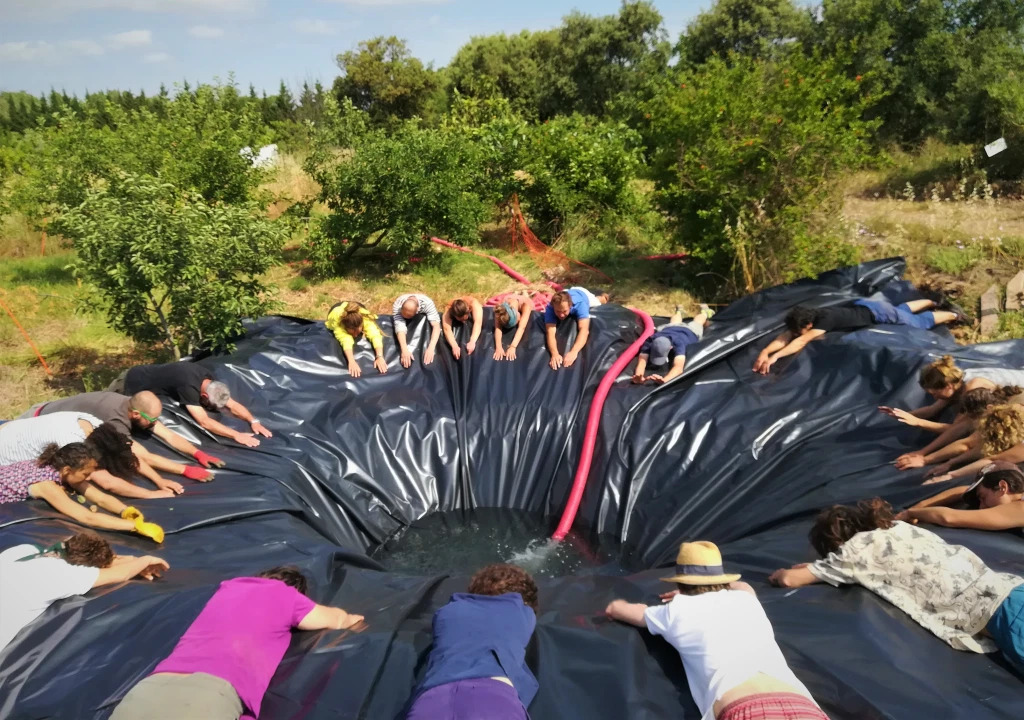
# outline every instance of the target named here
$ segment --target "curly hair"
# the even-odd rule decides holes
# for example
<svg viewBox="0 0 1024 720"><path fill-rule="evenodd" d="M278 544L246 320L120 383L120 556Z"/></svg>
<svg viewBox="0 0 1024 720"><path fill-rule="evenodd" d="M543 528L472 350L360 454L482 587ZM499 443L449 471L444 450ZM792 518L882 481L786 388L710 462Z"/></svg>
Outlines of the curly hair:
<svg viewBox="0 0 1024 720"><path fill-rule="evenodd" d="M107 541L92 533L79 533L66 540L63 554L64 558L68 563L74 565L101 568L109 567L113 562L115 554Z"/></svg>
<svg viewBox="0 0 1024 720"><path fill-rule="evenodd" d="M342 326L348 333L353 335L361 332L363 324L363 315L361 311L364 310L364 306L357 302L353 301L348 301L340 321Z"/></svg>
<svg viewBox="0 0 1024 720"><path fill-rule="evenodd" d="M84 443L75 442L59 447L54 443L47 444L37 459L37 466L42 467L49 467L59 470L65 466L74 471L85 467L88 463L98 460L90 447Z"/></svg>
<svg viewBox="0 0 1024 720"><path fill-rule="evenodd" d="M996 395L995 391L985 388L975 388L964 393L961 399L959 408L961 412L971 419L977 419L983 416L990 407L1000 402Z"/></svg>
<svg viewBox="0 0 1024 720"><path fill-rule="evenodd" d="M83 443L90 448L93 455L97 460L99 467L118 477L125 479L130 478L138 472L139 466L139 461L132 451L132 439L118 430L116 426L109 423L103 423L91 432Z"/></svg>
<svg viewBox="0 0 1024 720"><path fill-rule="evenodd" d="M307 594L308 584L308 580L298 567L292 566L278 566L261 572L256 577L268 579L274 579L283 582L303 594Z"/></svg>
<svg viewBox="0 0 1024 720"><path fill-rule="evenodd" d="M979 431L981 436L983 452L988 456L1000 453L1024 441L1024 409L1019 405L1004 404L993 407L982 418L979 423Z"/></svg>
<svg viewBox="0 0 1024 720"><path fill-rule="evenodd" d="M507 593L519 593L524 603L536 612L538 605L538 591L536 583L530 574L520 567L507 564L493 564L480 569L472 578L469 584L468 592L474 594L495 596Z"/></svg>
<svg viewBox="0 0 1024 720"><path fill-rule="evenodd" d="M819 513L809 533L809 541L822 558L836 551L847 541L860 532L891 528L895 522L895 516L888 502L877 497L872 499L860 501L854 506L835 505L824 510Z"/></svg>
<svg viewBox="0 0 1024 720"><path fill-rule="evenodd" d="M919 385L926 390L940 390L948 386L958 386L964 381L964 371L955 365L954 359L949 355L944 355L921 370L919 378Z"/></svg>
<svg viewBox="0 0 1024 720"><path fill-rule="evenodd" d="M817 311L806 306L798 305L790 310L785 317L785 323L786 327L791 333L799 335L808 325L812 325L817 319Z"/></svg>

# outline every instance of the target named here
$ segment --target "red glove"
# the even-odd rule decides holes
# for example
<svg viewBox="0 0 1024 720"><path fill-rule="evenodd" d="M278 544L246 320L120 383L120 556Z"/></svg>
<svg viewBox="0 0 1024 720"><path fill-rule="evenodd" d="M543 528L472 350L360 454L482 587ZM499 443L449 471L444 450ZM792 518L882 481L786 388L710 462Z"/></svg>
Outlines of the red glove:
<svg viewBox="0 0 1024 720"><path fill-rule="evenodd" d="M186 465L182 476L192 480L205 481L212 479L212 474L208 471L202 468L194 466L188 466Z"/></svg>
<svg viewBox="0 0 1024 720"><path fill-rule="evenodd" d="M207 468L212 467L222 468L226 465L224 461L214 456L208 454L201 450L197 450L193 456L197 462Z"/></svg>

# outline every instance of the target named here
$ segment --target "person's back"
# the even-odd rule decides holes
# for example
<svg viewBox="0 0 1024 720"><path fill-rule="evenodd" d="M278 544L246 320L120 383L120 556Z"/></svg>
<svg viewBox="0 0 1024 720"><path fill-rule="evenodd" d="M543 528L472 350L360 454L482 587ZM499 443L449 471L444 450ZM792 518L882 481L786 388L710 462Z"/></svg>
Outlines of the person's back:
<svg viewBox="0 0 1024 720"><path fill-rule="evenodd" d="M59 412L79 412L91 414L103 421L113 423L124 435L130 435L132 431L131 414L132 410L130 398L117 393L102 391L79 394L46 403L38 411L38 416L44 416Z"/></svg>
<svg viewBox="0 0 1024 720"><path fill-rule="evenodd" d="M174 362L169 363L139 366L129 369L125 375L123 394L130 396L146 390L166 395L186 405L202 405L201 396L203 381L213 378L212 372L202 366L192 362Z"/></svg>
<svg viewBox="0 0 1024 720"><path fill-rule="evenodd" d="M254 716L258 716L263 695L291 640L291 631L314 607L315 603L300 592L279 580L253 577L242 577L223 582L167 658L154 669L153 673L205 673L225 680L233 686L243 703Z"/></svg>
<svg viewBox="0 0 1024 720"><path fill-rule="evenodd" d="M0 465L36 459L45 447L51 443L61 446L74 442L82 442L87 438L87 434L80 421L97 428L101 423L100 419L91 414L80 412L57 412L41 417L33 417L10 421L0 426Z"/></svg>
<svg viewBox="0 0 1024 720"><path fill-rule="evenodd" d="M744 590L723 590L697 595L678 595L662 607L650 607L645 613L648 629L654 634L663 636L680 654L692 696L702 713L706 713L725 693L762 674L781 682L809 698L811 694L790 669L775 639L773 628L756 596Z"/></svg>

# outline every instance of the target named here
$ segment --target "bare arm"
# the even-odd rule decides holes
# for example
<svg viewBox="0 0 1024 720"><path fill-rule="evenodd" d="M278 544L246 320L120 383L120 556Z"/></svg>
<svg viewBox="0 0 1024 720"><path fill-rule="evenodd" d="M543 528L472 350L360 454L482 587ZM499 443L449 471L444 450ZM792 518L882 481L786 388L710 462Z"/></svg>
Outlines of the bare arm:
<svg viewBox="0 0 1024 720"><path fill-rule="evenodd" d="M817 329L813 329L790 341L786 346L779 350L769 357L769 362L773 362L783 357L791 356L800 352L812 341L820 339L826 335L825 331Z"/></svg>
<svg viewBox="0 0 1024 720"><path fill-rule="evenodd" d="M57 483L47 482L33 483L29 488L29 493L31 497L44 500L59 512L88 527L129 532L134 529L134 522L120 517L120 510L117 517L102 513L94 513L81 504L71 499ZM88 489L85 494L88 499L92 500Z"/></svg>
<svg viewBox="0 0 1024 720"><path fill-rule="evenodd" d="M427 351L425 351L425 361L429 365L430 360L426 360L426 353L428 352L431 354L431 361L441 334L441 324L437 322L431 322L431 336L428 345Z"/></svg>
<svg viewBox="0 0 1024 720"><path fill-rule="evenodd" d="M641 603L630 603L621 599L617 599L612 601L606 608L605 612L606 616L613 620L630 624L642 628L646 628L645 612L648 606Z"/></svg>
<svg viewBox="0 0 1024 720"><path fill-rule="evenodd" d="M165 570L169 569L168 563L162 559L152 556L135 557L129 556L117 556L110 567L100 569L99 575L92 587L97 587L125 582L137 576L150 580L160 577Z"/></svg>
<svg viewBox="0 0 1024 720"><path fill-rule="evenodd" d="M954 505L961 501L969 486L967 485L963 485L945 490L936 495L921 501L912 506L909 510L934 507L946 507Z"/></svg>
<svg viewBox="0 0 1024 720"><path fill-rule="evenodd" d="M251 433L241 433L230 428L210 416L208 412L200 406L192 405L186 405L186 409L196 422L204 429L216 435L229 438L245 446L252 447L259 445L259 440L253 437Z"/></svg>
<svg viewBox="0 0 1024 720"><path fill-rule="evenodd" d="M478 299L472 298L472 317L473 327L469 343L468 342L467 347L472 346L475 350L475 345L481 333L482 329L483 308ZM473 352L467 349L467 352Z"/></svg>
<svg viewBox="0 0 1024 720"><path fill-rule="evenodd" d="M973 423L967 419L959 419L949 426L919 452L926 456L965 436L971 431Z"/></svg>
<svg viewBox="0 0 1024 720"><path fill-rule="evenodd" d="M493 359L500 360L504 358L504 351L502 343L502 332L500 324L497 318L495 316L494 323L494 327L493 331L495 346L495 351L493 355Z"/></svg>
<svg viewBox="0 0 1024 720"><path fill-rule="evenodd" d="M172 448L180 453L189 457L193 456L199 450L195 446L183 437L167 428L162 422L158 421L153 424L152 428L153 434Z"/></svg>
<svg viewBox="0 0 1024 720"><path fill-rule="evenodd" d="M1024 503L1012 502L985 509L973 510L961 510L945 507L913 508L907 511L909 518L928 523L947 527L986 530L1004 530L1024 527Z"/></svg>
<svg viewBox="0 0 1024 720"><path fill-rule="evenodd" d="M948 460L963 455L970 453L980 445L980 437L976 432L967 438L956 441L932 453L928 454L925 458L925 464L934 464Z"/></svg>
<svg viewBox="0 0 1024 720"><path fill-rule="evenodd" d="M446 340L453 349L457 348L458 344L453 333L451 315L450 309L446 309L442 316L442 321L443 333Z"/></svg>
<svg viewBox="0 0 1024 720"><path fill-rule="evenodd" d="M788 569L781 569L776 571L769 576L769 581L774 585L781 587L793 588L805 586L821 582L808 568L807 564L801 564Z"/></svg>
<svg viewBox="0 0 1024 720"><path fill-rule="evenodd" d="M325 606L317 604L301 621L297 627L301 630L344 629L350 628L364 620L363 615L352 614L340 608Z"/></svg>
<svg viewBox="0 0 1024 720"><path fill-rule="evenodd" d="M169 497L173 493L166 490L147 490L121 478L113 475L107 470L96 470L89 476L89 480L104 490L123 497L136 498L147 498L152 499Z"/></svg>
<svg viewBox="0 0 1024 720"><path fill-rule="evenodd" d="M673 360L672 366L667 374L662 378L662 382L666 383L682 374L684 369L686 360L685 355L677 355Z"/></svg>
<svg viewBox="0 0 1024 720"><path fill-rule="evenodd" d="M556 324L547 323L546 326L546 345L551 357L549 364L552 369L558 369L563 364L563 358L558 351L556 332Z"/></svg>
<svg viewBox="0 0 1024 720"><path fill-rule="evenodd" d="M776 352L784 348L793 338L793 334L788 331L784 331L779 335L761 351L756 359L752 369L755 372L766 374L770 368L770 358Z"/></svg>
<svg viewBox="0 0 1024 720"><path fill-rule="evenodd" d="M972 476L992 461L1003 460L1017 464L1024 463L1024 444L1018 444L1008 450L986 458L983 458L950 473L950 478L955 479Z"/></svg>
<svg viewBox="0 0 1024 720"><path fill-rule="evenodd" d="M510 344L509 349L508 359L514 360L516 356L516 351L522 340L529 325L533 310L533 306L532 301L526 300L520 301L519 312L519 318L514 339Z"/></svg>
<svg viewBox="0 0 1024 720"><path fill-rule="evenodd" d="M926 419L932 418L938 415L947 407L949 400L939 399L934 402L930 405L912 411L912 414L919 418Z"/></svg>
<svg viewBox="0 0 1024 720"><path fill-rule="evenodd" d="M632 378L632 382L639 384L644 382L645 373L649 356L646 354L640 354L638 357L637 364Z"/></svg>
<svg viewBox="0 0 1024 720"><path fill-rule="evenodd" d="M143 470L143 465L156 474L154 469L179 475L184 474L185 469L185 465L156 454L151 452L139 443L133 441L132 447L132 451L140 461L140 472L147 477L151 476Z"/></svg>
<svg viewBox="0 0 1024 720"><path fill-rule="evenodd" d="M575 362L580 352L587 342L589 337L590 318L577 320L577 335L572 347L564 356L563 361L565 367L571 367Z"/></svg>

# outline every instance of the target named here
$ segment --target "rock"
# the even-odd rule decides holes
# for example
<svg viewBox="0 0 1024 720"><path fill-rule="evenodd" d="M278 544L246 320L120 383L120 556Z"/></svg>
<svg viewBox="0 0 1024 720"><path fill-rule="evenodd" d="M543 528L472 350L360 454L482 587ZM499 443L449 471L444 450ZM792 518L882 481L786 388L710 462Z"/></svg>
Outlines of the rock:
<svg viewBox="0 0 1024 720"><path fill-rule="evenodd" d="M998 324L999 302L999 293L997 285L991 285L981 297L980 303L981 309L981 334L986 337L994 332Z"/></svg>
<svg viewBox="0 0 1024 720"><path fill-rule="evenodd" d="M1007 289L1005 307L1006 311L1016 310L1020 310L1022 306L1022 301L1024 301L1024 271L1021 271L1007 283Z"/></svg>

